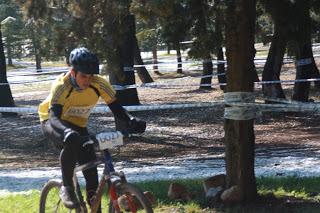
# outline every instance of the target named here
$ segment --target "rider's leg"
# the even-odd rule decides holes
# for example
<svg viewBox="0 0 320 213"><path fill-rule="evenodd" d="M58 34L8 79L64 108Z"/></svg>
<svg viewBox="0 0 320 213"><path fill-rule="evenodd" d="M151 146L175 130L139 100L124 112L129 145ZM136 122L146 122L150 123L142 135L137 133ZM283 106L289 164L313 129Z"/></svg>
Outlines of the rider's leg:
<svg viewBox="0 0 320 213"><path fill-rule="evenodd" d="M70 143L67 145L63 143L63 135L52 127L49 121L44 121L41 125L44 136L51 140L58 149L61 150L59 159L62 173L62 177L63 183L64 186L73 187L72 176L73 178L73 172L77 159L76 155L77 151L76 152L77 147L71 146L74 144Z"/></svg>
<svg viewBox="0 0 320 213"><path fill-rule="evenodd" d="M74 146L71 146L71 143L67 145L61 150L60 157L60 162L62 174L63 185L73 187L73 173L77 160L77 150L78 148Z"/></svg>
<svg viewBox="0 0 320 213"><path fill-rule="evenodd" d="M97 167L96 167L83 171L83 174L85 178L86 182L87 201L90 205L91 202L89 201L94 198L93 197L95 194L96 190L98 186L98 176ZM96 160L96 157L95 152L92 145L89 145L84 148L81 148L79 153L79 163L80 165L86 163L90 161ZM101 203L97 211L99 213L101 212Z"/></svg>
<svg viewBox="0 0 320 213"><path fill-rule="evenodd" d="M42 129L45 136L54 142L55 146L60 149L61 149L60 158L59 157L61 168L62 174L63 186L60 191L60 197L67 208L74 208L78 206L79 202L76 196L74 191L74 187L72 177L73 179L73 173L77 160L77 156L79 149L80 144L76 142L72 143L63 144L63 135L57 131L51 126L49 122L42 122ZM78 130L82 131L82 128Z"/></svg>

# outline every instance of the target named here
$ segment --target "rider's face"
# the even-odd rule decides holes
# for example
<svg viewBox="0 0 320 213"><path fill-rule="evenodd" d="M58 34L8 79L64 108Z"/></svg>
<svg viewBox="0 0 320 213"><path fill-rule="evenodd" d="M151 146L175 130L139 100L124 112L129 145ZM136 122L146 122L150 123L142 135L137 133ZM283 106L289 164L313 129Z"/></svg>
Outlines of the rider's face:
<svg viewBox="0 0 320 213"><path fill-rule="evenodd" d="M91 74L86 74L79 72L75 73L75 72L76 71L72 70L71 74L74 76L78 85L81 89L85 89L89 87L92 81L93 77L93 75Z"/></svg>

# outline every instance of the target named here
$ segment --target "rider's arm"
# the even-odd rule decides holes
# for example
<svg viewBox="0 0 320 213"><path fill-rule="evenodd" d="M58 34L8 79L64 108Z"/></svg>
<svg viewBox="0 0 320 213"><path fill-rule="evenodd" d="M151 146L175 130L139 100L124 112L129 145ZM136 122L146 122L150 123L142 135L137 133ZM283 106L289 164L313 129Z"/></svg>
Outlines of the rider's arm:
<svg viewBox="0 0 320 213"><path fill-rule="evenodd" d="M127 122L131 120L133 117L119 104L117 100L112 101L114 102L108 104L108 106L112 112L114 116L122 120Z"/></svg>
<svg viewBox="0 0 320 213"><path fill-rule="evenodd" d="M63 135L64 138L63 139L64 142L68 140L68 137L69 139L71 135L77 135L79 134L68 127L62 122L60 118L61 118L62 110L63 106L59 104L53 104L49 110L49 121L51 126L61 135Z"/></svg>
<svg viewBox="0 0 320 213"><path fill-rule="evenodd" d="M116 92L112 87L107 80L103 78L100 76L96 76L93 81L94 84L99 92L99 94L104 100L107 105L108 105L114 116L126 122L130 121L132 118L128 112L120 105L116 99Z"/></svg>
<svg viewBox="0 0 320 213"><path fill-rule="evenodd" d="M125 122L126 122L126 129L122 129L122 127L120 127L120 131L125 131L122 133L127 134L138 133L142 133L145 131L146 127L146 122L137 118L135 118L128 113L126 109L124 109L115 99L113 102L108 104L108 105L114 116Z"/></svg>
<svg viewBox="0 0 320 213"><path fill-rule="evenodd" d="M101 96L107 104L115 117L122 121L123 121L127 124L123 125L126 126L127 131L134 133L139 133L144 132L146 127L146 123L130 115L125 108L122 107L116 99L115 95L117 95L115 91L109 83L104 78L100 77L96 77L95 82Z"/></svg>

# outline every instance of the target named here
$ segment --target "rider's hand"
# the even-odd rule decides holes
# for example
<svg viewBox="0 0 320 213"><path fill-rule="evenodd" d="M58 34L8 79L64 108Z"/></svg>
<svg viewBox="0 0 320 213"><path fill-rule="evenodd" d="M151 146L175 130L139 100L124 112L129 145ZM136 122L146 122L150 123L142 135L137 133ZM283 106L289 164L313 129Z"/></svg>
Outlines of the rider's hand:
<svg viewBox="0 0 320 213"><path fill-rule="evenodd" d="M146 129L146 122L137 118L132 118L128 123L128 132L129 134L133 134L144 133Z"/></svg>

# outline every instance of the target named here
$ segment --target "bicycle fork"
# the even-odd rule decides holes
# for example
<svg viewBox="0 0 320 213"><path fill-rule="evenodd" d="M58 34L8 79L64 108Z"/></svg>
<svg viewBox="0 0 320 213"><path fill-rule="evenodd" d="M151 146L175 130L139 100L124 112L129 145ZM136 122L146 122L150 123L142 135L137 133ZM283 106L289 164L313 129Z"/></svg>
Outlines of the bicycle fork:
<svg viewBox="0 0 320 213"><path fill-rule="evenodd" d="M108 185L109 192L109 196L112 204L114 208L116 213L120 213L121 211L118 202L118 198L116 184L115 182L112 183L109 175L103 175L98 186L95 196L92 202L91 209L92 212L95 213L99 207L102 197L105 186Z"/></svg>
<svg viewBox="0 0 320 213"><path fill-rule="evenodd" d="M110 179L105 176L107 175L103 175L99 183L98 187L96 191L96 193L92 200L90 204L91 208L91 212L95 213L98 209L101 202L102 197L103 193L103 191L107 183L108 183L109 186Z"/></svg>

